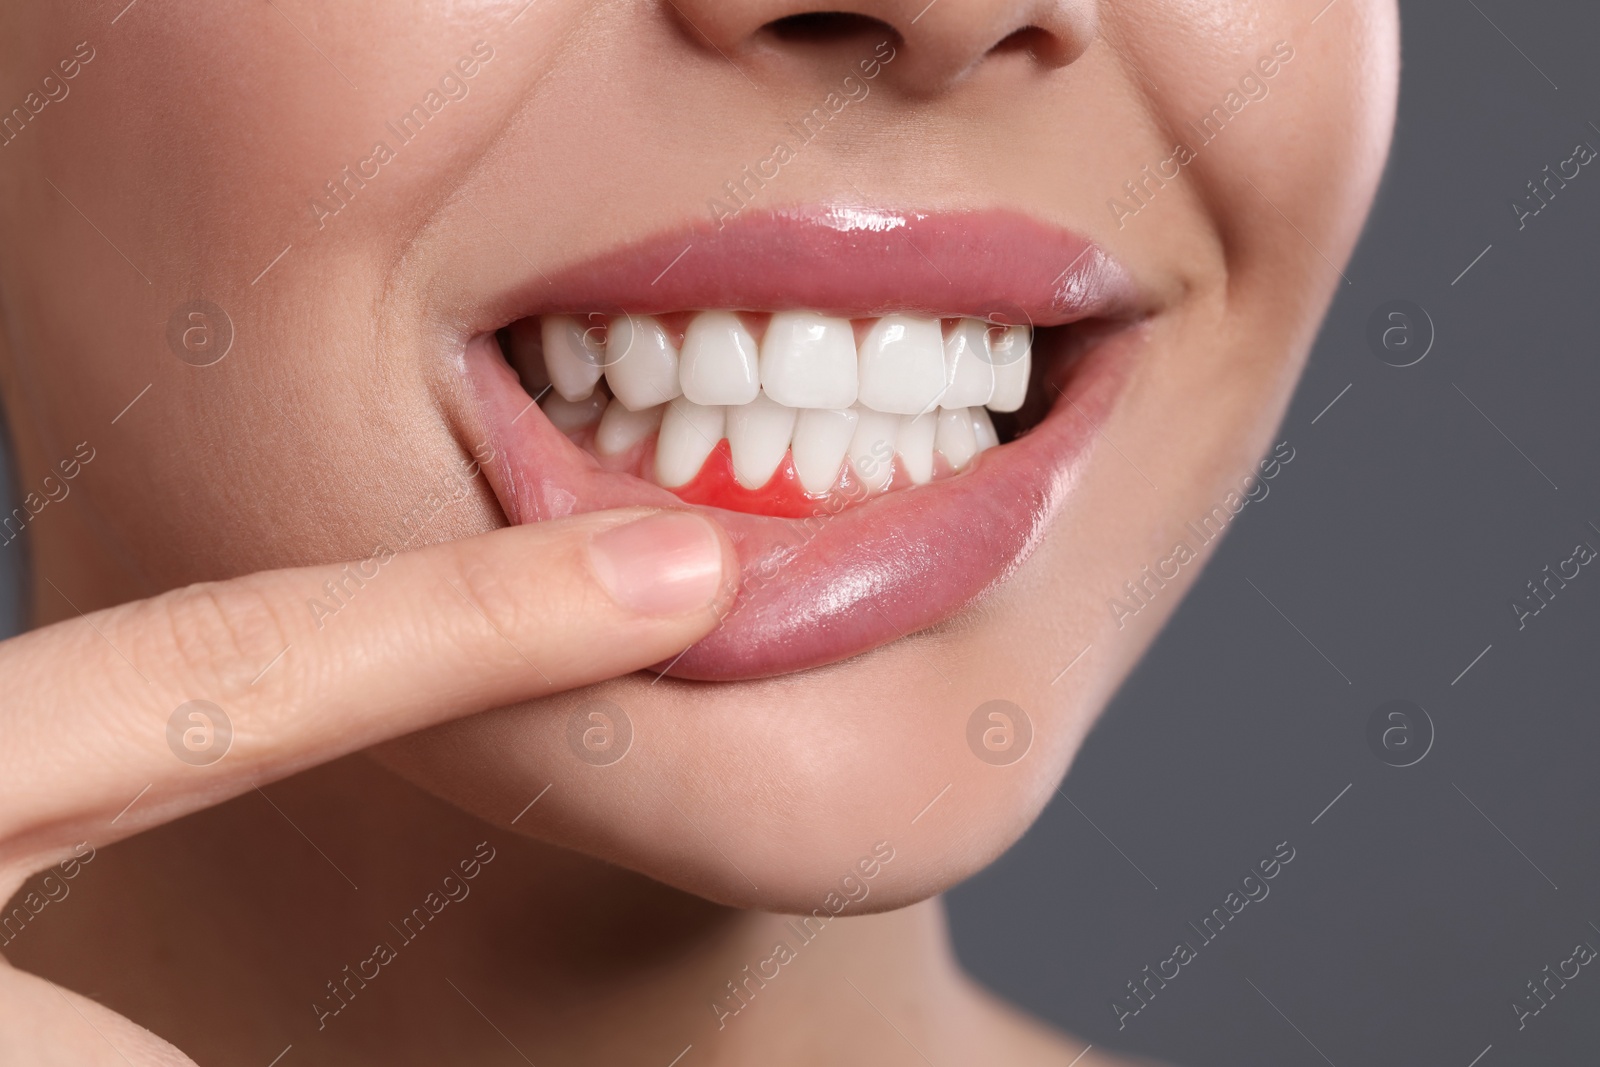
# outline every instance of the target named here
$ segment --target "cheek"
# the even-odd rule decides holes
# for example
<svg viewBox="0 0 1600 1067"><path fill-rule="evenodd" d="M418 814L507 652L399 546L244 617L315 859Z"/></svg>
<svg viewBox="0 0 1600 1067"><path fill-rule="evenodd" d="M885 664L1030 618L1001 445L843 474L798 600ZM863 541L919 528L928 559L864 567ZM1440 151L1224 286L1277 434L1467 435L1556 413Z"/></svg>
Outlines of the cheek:
<svg viewBox="0 0 1600 1067"><path fill-rule="evenodd" d="M3 43L5 69L41 78L83 38L99 46L70 83L71 92L28 129L26 150L49 162L59 195L26 167L0 167L0 223L30 254L0 259L0 286L19 311L7 321L32 422L51 441L93 443L101 456L73 486L60 514L79 514L165 586L313 559L352 558L370 550L373 530L328 536L311 517L316 510L395 522L422 498L459 449L433 411L445 357L411 310L395 305L370 314L402 234L414 230L419 203L458 163L452 152L498 121L497 101L518 87L489 63L449 114L454 129L384 171L321 230L309 206L343 170L369 157L401 102L420 98L474 43L445 4L425 4L374 40L365 29L382 5L365 0L319 15L318 40L339 69L321 59L270 4L228 12L210 3L178 0L179 18L133 5L108 32L106 11L30 19ZM435 527L429 539L489 528L495 508L476 493ZM220 362L206 363L206 348L225 334L233 339ZM201 296L213 308L197 323L185 311ZM226 492L195 493L202 484L229 487ZM409 441L407 456L383 444ZM273 521L240 521L257 510Z"/></svg>

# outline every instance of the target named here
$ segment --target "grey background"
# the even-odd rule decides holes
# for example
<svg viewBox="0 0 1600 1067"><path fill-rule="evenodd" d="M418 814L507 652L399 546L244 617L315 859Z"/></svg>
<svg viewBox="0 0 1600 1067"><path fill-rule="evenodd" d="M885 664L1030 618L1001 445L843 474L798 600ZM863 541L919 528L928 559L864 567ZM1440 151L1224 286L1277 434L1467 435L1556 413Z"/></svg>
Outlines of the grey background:
<svg viewBox="0 0 1600 1067"><path fill-rule="evenodd" d="M1600 519L1596 258L1600 218L1600 160L1589 166L1519 233L1508 201L1582 139L1600 148L1599 11L1572 4L1437 0L1403 5L1405 67L1396 147L1378 204L1281 435L1297 449L1265 500L1249 505L1195 590L1089 740L1058 797L1019 846L949 897L959 956L991 988L1104 1048L1123 1048L1190 1066L1407 1065L1595 1064L1600 1030L1600 964L1590 966L1519 1033L1511 1003L1526 983L1585 939L1600 948L1600 870L1596 636L1600 634L1600 566L1589 567L1520 633L1509 603L1544 566L1565 559ZM1250 905L1119 1033L1109 1002L1148 964L1154 966L1255 864L1285 839L1297 850L1262 902ZM1382 764L1366 745L1366 721L1377 704L1398 695L1427 708L1438 735L1425 760L1404 770ZM1396 297L1421 303L1437 328L1437 342L1421 364L1399 370L1378 361L1364 339L1372 309ZM9 625L17 546L0 552L0 633Z"/></svg>
<svg viewBox="0 0 1600 1067"><path fill-rule="evenodd" d="M1590 565L1519 633L1510 601L1583 539L1600 549L1600 418L1596 420L1600 161L1591 164L1519 232L1508 202L1582 140L1600 150L1600 13L1594 5L1436 0L1402 5L1404 66L1397 143L1377 205L1281 434L1298 449L1263 501L1248 506L1213 563L1089 740L1046 814L1002 861L949 895L959 956L991 988L1092 1042L1194 1067L1398 1065L1592 1065L1600 1061L1600 961L1587 967L1519 1032L1512 999L1583 940L1600 949L1600 775L1595 693L1600 689L1600 566ZM1400 770L1378 761L1365 742L1367 716L1389 697L1412 698L1430 713L1437 741L1422 763ZM1422 304L1438 334L1428 358L1404 370L1380 363L1364 340L1372 309L1396 297ZM1278 841L1295 847L1295 858L1210 946L1188 933ZM1200 954L1119 1033L1111 999L1187 935Z"/></svg>

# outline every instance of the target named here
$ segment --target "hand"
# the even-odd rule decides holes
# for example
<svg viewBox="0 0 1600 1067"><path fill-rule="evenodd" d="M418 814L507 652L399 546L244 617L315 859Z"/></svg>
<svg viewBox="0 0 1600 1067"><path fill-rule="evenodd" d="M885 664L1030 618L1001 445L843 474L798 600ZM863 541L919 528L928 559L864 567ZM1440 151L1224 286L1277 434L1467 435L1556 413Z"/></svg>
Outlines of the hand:
<svg viewBox="0 0 1600 1067"><path fill-rule="evenodd" d="M9 899L29 875L71 856L80 841L99 847L325 761L444 721L604 680L668 659L712 630L732 597L738 565L726 536L713 522L690 513L634 508L521 526L397 555L384 549L358 564L280 570L193 586L42 628L0 644L0 899ZM191 1064L176 1048L96 1003L0 963L0 1063L99 1065ZM174 712L196 698L223 708L227 721L220 735L207 719ZM324 587L330 582L344 590L335 602Z"/></svg>

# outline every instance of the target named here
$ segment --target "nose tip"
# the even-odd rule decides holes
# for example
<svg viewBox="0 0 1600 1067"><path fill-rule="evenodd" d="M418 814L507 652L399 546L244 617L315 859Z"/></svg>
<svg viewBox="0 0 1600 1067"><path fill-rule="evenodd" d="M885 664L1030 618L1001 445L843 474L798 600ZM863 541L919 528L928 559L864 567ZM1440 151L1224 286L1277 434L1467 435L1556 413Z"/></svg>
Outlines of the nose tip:
<svg viewBox="0 0 1600 1067"><path fill-rule="evenodd" d="M1007 51L1025 52L1042 69L1058 69L1071 63L1085 52L1097 29L1094 0L1040 0L1024 3L992 3L963 0L914 0L910 7L920 8L908 18L886 19L903 39L906 63L896 74L906 86L927 93L938 92L955 83L990 56ZM902 5L885 1L882 7L899 9Z"/></svg>
<svg viewBox="0 0 1600 1067"><path fill-rule="evenodd" d="M668 0L675 12L716 49L729 57L748 50L762 37L778 49L795 49L830 38L866 41L871 30L889 37L896 52L886 69L893 81L912 92L929 95L943 91L975 69L988 57L1010 53L1023 53L1042 69L1056 69L1074 62L1087 48L1098 30L1097 0L840 0L824 8L806 0Z"/></svg>

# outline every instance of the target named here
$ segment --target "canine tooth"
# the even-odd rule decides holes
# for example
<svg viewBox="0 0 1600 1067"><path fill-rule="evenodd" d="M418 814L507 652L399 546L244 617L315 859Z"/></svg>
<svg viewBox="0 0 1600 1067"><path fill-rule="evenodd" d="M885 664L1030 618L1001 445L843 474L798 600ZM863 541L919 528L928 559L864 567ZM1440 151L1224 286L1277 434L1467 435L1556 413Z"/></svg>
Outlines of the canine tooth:
<svg viewBox="0 0 1600 1067"><path fill-rule="evenodd" d="M624 315L612 319L608 330L605 373L612 395L630 410L639 411L668 402L681 394L678 353L660 322L652 316Z"/></svg>
<svg viewBox="0 0 1600 1067"><path fill-rule="evenodd" d="M998 446L1000 442L987 409L980 407L974 407L968 409L972 419L972 424L978 452Z"/></svg>
<svg viewBox="0 0 1600 1067"><path fill-rule="evenodd" d="M878 492L886 488L892 478L893 470L892 463L900 420L898 416L859 406L855 409L858 416L856 426L848 450L850 461L856 473L869 491Z"/></svg>
<svg viewBox="0 0 1600 1067"><path fill-rule="evenodd" d="M694 316L687 328L681 355L680 375L683 395L695 403L706 405L740 405L755 400L759 390L758 348L753 338L735 313L724 311L708 311Z"/></svg>
<svg viewBox="0 0 1600 1067"><path fill-rule="evenodd" d="M994 394L995 372L989 347L988 324L979 319L963 318L943 341L947 388L940 401L942 408L953 409L986 405Z"/></svg>
<svg viewBox="0 0 1600 1067"><path fill-rule="evenodd" d="M965 468L978 451L978 443L974 427L976 421L968 409L940 410L934 445L937 451L943 455L954 471L959 471Z"/></svg>
<svg viewBox="0 0 1600 1067"><path fill-rule="evenodd" d="M848 409L804 409L799 412L793 435L792 452L797 475L806 492L814 494L824 493L832 489L838 479L841 466L852 442L858 419L857 411Z"/></svg>
<svg viewBox="0 0 1600 1067"><path fill-rule="evenodd" d="M919 415L905 415L901 417L895 444L896 453L911 482L917 485L925 484L933 479L933 456L938 419L937 413L929 412Z"/></svg>
<svg viewBox="0 0 1600 1067"><path fill-rule="evenodd" d="M945 388L945 365L941 327L938 320L891 313L874 323L859 348L859 401L861 405L886 413L915 415L936 406Z"/></svg>
<svg viewBox="0 0 1600 1067"><path fill-rule="evenodd" d="M991 356L994 368L995 384L992 396L986 406L997 412L1010 412L1021 408L1025 398L1031 370L1031 328L1026 326L1005 327L991 342Z"/></svg>
<svg viewBox="0 0 1600 1067"><path fill-rule="evenodd" d="M795 408L848 408L856 402L858 386L857 358L853 329L849 321L806 311L789 311L773 314L760 347L760 377L763 391L778 403Z"/></svg>
<svg viewBox="0 0 1600 1067"><path fill-rule="evenodd" d="M569 400L557 393L547 395L540 405L545 415L556 429L564 433L571 433L593 424L600 419L608 403L608 398L600 392L591 392L586 398L576 401Z"/></svg>
<svg viewBox="0 0 1600 1067"><path fill-rule="evenodd" d="M555 391L568 401L582 401L590 396L602 373L605 356L599 330L591 328L585 321L567 315L546 315L541 318L542 342L546 371Z"/></svg>
<svg viewBox="0 0 1600 1067"><path fill-rule="evenodd" d="M657 482L665 487L673 488L685 485L693 479L724 434L725 417L724 408L717 406L703 406L679 397L666 406L656 448L655 462Z"/></svg>
<svg viewBox="0 0 1600 1067"><path fill-rule="evenodd" d="M789 448L796 421L796 409L783 406L764 395L760 395L752 402L727 409L726 428L736 480L747 489L758 489L770 480Z"/></svg>
<svg viewBox="0 0 1600 1067"><path fill-rule="evenodd" d="M658 428L662 421L663 407L658 406L635 412L620 403L611 403L605 409L596 431L595 446L598 453L604 456L618 455L629 450L647 437Z"/></svg>

